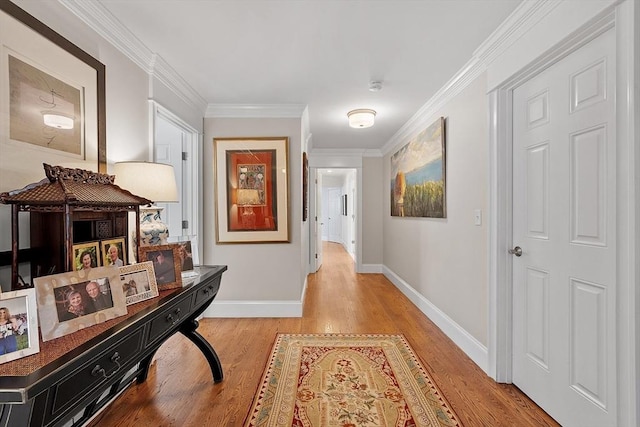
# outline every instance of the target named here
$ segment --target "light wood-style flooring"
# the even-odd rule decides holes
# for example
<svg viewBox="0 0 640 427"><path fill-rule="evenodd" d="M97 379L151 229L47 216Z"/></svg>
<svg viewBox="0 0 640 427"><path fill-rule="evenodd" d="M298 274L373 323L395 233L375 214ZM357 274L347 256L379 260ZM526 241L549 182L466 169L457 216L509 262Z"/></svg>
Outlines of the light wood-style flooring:
<svg viewBox="0 0 640 427"><path fill-rule="evenodd" d="M108 427L143 426L242 426L252 402L277 333L370 333L403 334L416 352L465 427L484 426L558 426L555 422L515 386L495 383L478 367L395 287L382 274L355 274L351 258L338 243L325 243L323 265L319 272L309 276L302 318L273 318L203 319L198 330L215 348L222 362L225 380L218 384L213 384L210 370L203 356L187 339L178 334L174 336L158 351L147 381L140 385L134 384L91 423L92 426ZM224 274L221 286L225 286Z"/></svg>

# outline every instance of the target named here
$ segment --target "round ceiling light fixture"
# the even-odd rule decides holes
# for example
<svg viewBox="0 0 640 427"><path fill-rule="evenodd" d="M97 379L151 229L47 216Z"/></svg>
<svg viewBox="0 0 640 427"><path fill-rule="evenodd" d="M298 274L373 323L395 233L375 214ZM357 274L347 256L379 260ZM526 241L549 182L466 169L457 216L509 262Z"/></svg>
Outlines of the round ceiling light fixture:
<svg viewBox="0 0 640 427"><path fill-rule="evenodd" d="M349 127L361 129L366 128L373 126L375 121L376 111L369 109L355 109L347 113L349 123Z"/></svg>

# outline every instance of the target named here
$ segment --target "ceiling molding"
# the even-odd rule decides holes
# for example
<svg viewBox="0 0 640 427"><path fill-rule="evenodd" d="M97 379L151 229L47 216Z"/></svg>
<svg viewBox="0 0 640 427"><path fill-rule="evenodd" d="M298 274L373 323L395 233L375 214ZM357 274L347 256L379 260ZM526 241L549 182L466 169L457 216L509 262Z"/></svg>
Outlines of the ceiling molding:
<svg viewBox="0 0 640 427"><path fill-rule="evenodd" d="M561 2L550 2L546 0L523 1L514 11L475 51L472 58L390 138L388 142L379 150L385 155L392 151L395 147L402 143L407 143L411 137L415 135L429 125L434 115L485 71L489 65L515 41L528 31L534 25L557 6Z"/></svg>
<svg viewBox="0 0 640 427"><path fill-rule="evenodd" d="M205 110L207 102L163 59L157 54L148 49L136 36L119 21L103 6L98 2L82 0L57 0L63 5L116 48L151 76L156 78L186 103L201 113Z"/></svg>
<svg viewBox="0 0 640 427"><path fill-rule="evenodd" d="M205 118L301 118L307 106L304 104L209 104L206 109Z"/></svg>

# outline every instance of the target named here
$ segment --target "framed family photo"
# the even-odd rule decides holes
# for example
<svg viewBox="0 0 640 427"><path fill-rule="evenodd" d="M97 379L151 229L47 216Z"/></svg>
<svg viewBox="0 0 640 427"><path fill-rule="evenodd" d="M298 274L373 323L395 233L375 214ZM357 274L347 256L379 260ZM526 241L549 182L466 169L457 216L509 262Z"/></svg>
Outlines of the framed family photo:
<svg viewBox="0 0 640 427"><path fill-rule="evenodd" d="M153 262L149 261L120 267L120 278L125 296L127 306L139 302L159 296L159 293L153 267Z"/></svg>
<svg viewBox="0 0 640 427"><path fill-rule="evenodd" d="M216 195L216 243L232 243L289 242L288 169L288 137L265 137L261 138L215 138L214 143Z"/></svg>
<svg viewBox="0 0 640 427"><path fill-rule="evenodd" d="M166 245L144 246L139 248L139 262L151 261L153 264L153 269L158 289L162 290L182 287L181 262L178 244L170 244Z"/></svg>
<svg viewBox="0 0 640 427"><path fill-rule="evenodd" d="M190 277L196 275L195 267L199 265L198 246L197 236L180 236L176 237L169 237L169 242L179 244L179 253L181 265L182 277Z"/></svg>
<svg viewBox="0 0 640 427"><path fill-rule="evenodd" d="M92 268L101 266L101 258L100 256L99 241L84 243L73 245L74 261L74 271L87 270Z"/></svg>
<svg viewBox="0 0 640 427"><path fill-rule="evenodd" d="M36 298L35 289L29 289L0 293L0 363L4 363L34 354L39 353L38 322L36 304Z"/></svg>
<svg viewBox="0 0 640 427"><path fill-rule="evenodd" d="M101 241L102 266L115 266L120 267L127 264L126 256L127 254L125 244L125 237Z"/></svg>
<svg viewBox="0 0 640 427"><path fill-rule="evenodd" d="M105 69L104 65L10 1L1 1L0 6L0 45L4 46L0 54L0 149L4 154L0 158L0 192L19 188L41 179L40 173L43 162L106 173L105 102Z"/></svg>
<svg viewBox="0 0 640 427"><path fill-rule="evenodd" d="M76 271L34 278L40 327L43 342L51 340L106 321L127 314L126 302L120 278L120 270L116 266L92 268L89 272Z"/></svg>

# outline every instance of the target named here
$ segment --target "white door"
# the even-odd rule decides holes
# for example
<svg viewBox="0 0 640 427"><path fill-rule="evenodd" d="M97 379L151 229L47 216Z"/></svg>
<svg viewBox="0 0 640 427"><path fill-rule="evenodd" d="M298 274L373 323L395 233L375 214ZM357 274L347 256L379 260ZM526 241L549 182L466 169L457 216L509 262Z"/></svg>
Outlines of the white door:
<svg viewBox="0 0 640 427"><path fill-rule="evenodd" d="M616 426L617 401L616 388L616 205L615 180L616 166L615 111L615 32L610 30L528 81L513 92L513 245L522 248L522 256L513 256L513 382L564 427L607 427Z"/></svg>
<svg viewBox="0 0 640 427"><path fill-rule="evenodd" d="M184 199L183 184L182 157L184 141L184 132L178 127L161 117L156 117L155 124L154 162L173 165L176 177L179 203L157 203L157 205L164 208L161 214L162 221L169 226L169 236L182 236L183 209L189 205Z"/></svg>
<svg viewBox="0 0 640 427"><path fill-rule="evenodd" d="M322 237L323 229L323 218L322 214L323 210L322 203L322 174L318 173L318 169L314 169L315 177L315 193L316 197L315 204L315 217L313 218L315 222L315 271L319 270L323 261L322 255L323 255L322 245L323 241Z"/></svg>
<svg viewBox="0 0 640 427"><path fill-rule="evenodd" d="M325 200L326 210L326 216L327 240L334 242L342 242L342 230L341 207L341 188L327 188L327 196Z"/></svg>

